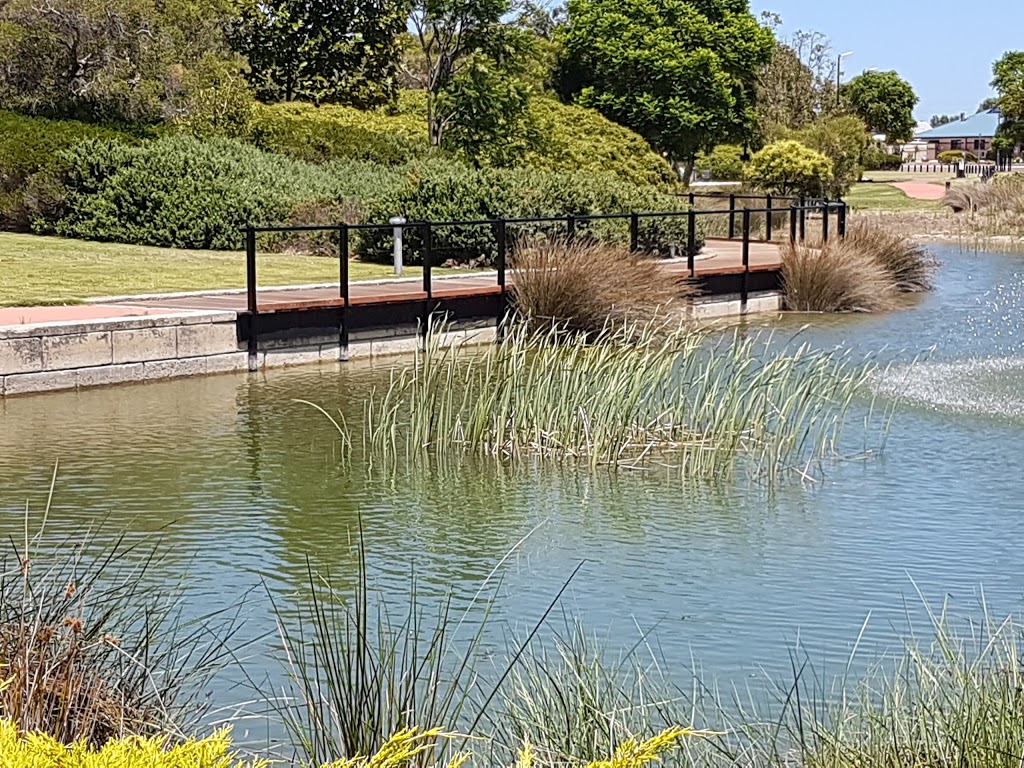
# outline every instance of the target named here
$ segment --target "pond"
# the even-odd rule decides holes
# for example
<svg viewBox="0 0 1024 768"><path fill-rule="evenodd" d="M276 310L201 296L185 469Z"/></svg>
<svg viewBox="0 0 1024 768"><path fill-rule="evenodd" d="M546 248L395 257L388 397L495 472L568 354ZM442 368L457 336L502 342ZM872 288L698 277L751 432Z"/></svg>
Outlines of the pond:
<svg viewBox="0 0 1024 768"><path fill-rule="evenodd" d="M373 586L404 600L413 567L424 592L470 597L507 552L496 613L505 629L523 633L534 624L579 563L584 563L563 598L563 606L616 648L632 645L643 630L655 629L659 649L682 684L695 661L706 675L741 684L789 671L788 651L797 643L823 664L842 664L870 616L861 646L868 654L896 647L898 635L924 612L918 590L934 605L947 597L966 614L977 610L982 594L996 616L1020 609L1024 570L1024 257L936 249L944 264L936 290L901 312L883 316L758 318L751 323L800 334L818 347L880 352L897 363L877 386L904 392L882 455L830 465L812 482L788 481L774 493L747 482L724 488L689 486L658 473L592 471L526 461L510 468L464 461L455 465L346 469L337 459L336 432L323 416L297 399L358 411L365 394L388 373L368 366L302 368L0 400L0 535L21 540L27 503L30 527L40 526L54 464L60 462L47 530L56 538L99 525L99 536L160 537L167 556L150 575L153 591L184 576L190 605L198 612L242 605L243 637L259 639L274 628L267 590L291 600L303 592L308 561L329 565L338 583L353 583L358 565L351 546L361 517ZM263 639L245 651L250 676L276 675ZM230 677L212 692L217 707L229 708L253 695L232 685Z"/></svg>

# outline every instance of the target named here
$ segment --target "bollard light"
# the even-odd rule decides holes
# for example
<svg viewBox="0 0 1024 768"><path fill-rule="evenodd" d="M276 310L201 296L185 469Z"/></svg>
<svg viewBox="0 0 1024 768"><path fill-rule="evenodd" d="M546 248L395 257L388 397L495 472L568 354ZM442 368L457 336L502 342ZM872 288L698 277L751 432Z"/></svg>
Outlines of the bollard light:
<svg viewBox="0 0 1024 768"><path fill-rule="evenodd" d="M389 223L394 227L393 232L393 252L394 274L401 276L403 268L403 239L404 225L407 223L405 218L401 216L394 216L389 219Z"/></svg>

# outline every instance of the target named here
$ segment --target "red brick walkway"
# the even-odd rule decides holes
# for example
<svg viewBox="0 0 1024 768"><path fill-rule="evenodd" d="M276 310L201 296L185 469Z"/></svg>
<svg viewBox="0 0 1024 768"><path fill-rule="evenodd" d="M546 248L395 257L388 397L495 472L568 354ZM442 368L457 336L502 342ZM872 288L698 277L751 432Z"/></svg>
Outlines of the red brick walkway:
<svg viewBox="0 0 1024 768"><path fill-rule="evenodd" d="M909 181L907 182L897 182L891 183L891 186L901 190L909 197L914 199L923 200L935 201L943 199L945 195L945 189L944 185L922 182Z"/></svg>

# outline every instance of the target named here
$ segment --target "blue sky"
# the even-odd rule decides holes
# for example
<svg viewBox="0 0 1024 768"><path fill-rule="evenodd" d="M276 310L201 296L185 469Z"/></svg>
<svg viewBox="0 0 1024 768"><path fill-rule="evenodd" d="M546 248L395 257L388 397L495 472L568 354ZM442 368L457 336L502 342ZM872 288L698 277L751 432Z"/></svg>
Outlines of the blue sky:
<svg viewBox="0 0 1024 768"><path fill-rule="evenodd" d="M976 0L970 1L936 0L926 3L908 3L895 0L750 0L755 15L769 9L782 16L784 25L779 34L784 36L798 29L820 31L828 36L836 53L854 51L843 63L844 80L866 69L895 70L912 84L920 99L915 115L926 121L932 114L974 112L981 101L992 93L990 87L992 63L1006 51L1024 49L1024 37L1021 33L1021 0Z"/></svg>

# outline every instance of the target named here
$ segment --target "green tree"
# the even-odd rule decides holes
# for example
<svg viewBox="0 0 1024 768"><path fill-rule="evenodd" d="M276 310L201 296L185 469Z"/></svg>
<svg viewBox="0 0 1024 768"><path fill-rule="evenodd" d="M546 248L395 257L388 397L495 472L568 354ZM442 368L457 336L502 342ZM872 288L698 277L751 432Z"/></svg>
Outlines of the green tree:
<svg viewBox="0 0 1024 768"><path fill-rule="evenodd" d="M999 107L999 97L995 96L987 98L980 103L977 112L986 112Z"/></svg>
<svg viewBox="0 0 1024 768"><path fill-rule="evenodd" d="M562 47L559 69L559 89L565 97L596 109L611 119L640 133L675 165L685 164L688 173L699 150L710 150L718 143L749 140L756 120L755 107L757 74L768 62L774 46L774 35L751 16L747 0L569 0L566 24L557 31Z"/></svg>
<svg viewBox="0 0 1024 768"><path fill-rule="evenodd" d="M999 135L1014 144L1024 142L1024 51L1008 52L993 65L994 77L991 84L998 94L998 102L1003 115L1003 121L999 130Z"/></svg>
<svg viewBox="0 0 1024 768"><path fill-rule="evenodd" d="M354 0L248 0L242 11L239 26L233 38L234 46L249 59L250 79L260 99L269 102L299 100L348 104L364 108L393 101L397 88L397 68L400 52L398 37L405 27L409 4L403 0L377 0L370 4Z"/></svg>
<svg viewBox="0 0 1024 768"><path fill-rule="evenodd" d="M912 87L894 71L881 72L866 72L853 78L850 82L843 86L842 95L854 114L864 122L872 133L884 134L888 143L903 143L912 140L916 123L913 116L913 110L919 100Z"/></svg>
<svg viewBox="0 0 1024 768"><path fill-rule="evenodd" d="M771 57L758 79L757 104L758 128L761 136L767 138L774 136L779 128L796 129L803 128L815 119L819 96L814 76L809 67L799 58L794 49L780 42L775 48Z"/></svg>
<svg viewBox="0 0 1024 768"><path fill-rule="evenodd" d="M766 146L753 155L746 169L745 177L748 182L765 191L785 195L803 194L818 195L823 193L833 174L832 162L820 153L794 140L783 140Z"/></svg>
<svg viewBox="0 0 1024 768"><path fill-rule="evenodd" d="M864 124L858 117L848 115L837 117L822 116L802 130L785 132L784 138L795 140L822 154L830 160L832 165L832 177L824 190L830 195L840 196L846 193L851 185L859 178L861 171L861 161L864 153L871 144L871 138Z"/></svg>
<svg viewBox="0 0 1024 768"><path fill-rule="evenodd" d="M934 115L929 119L929 123L933 129L934 128L951 123L956 122L960 120L960 115Z"/></svg>
<svg viewBox="0 0 1024 768"><path fill-rule="evenodd" d="M246 92L237 75L242 71L243 61L228 50L224 33L233 16L227 0L200 2L185 0L10 0L0 3L0 103L17 111L54 117L75 117L87 120L142 123L192 119L194 109L210 116L221 102L234 112Z"/></svg>

